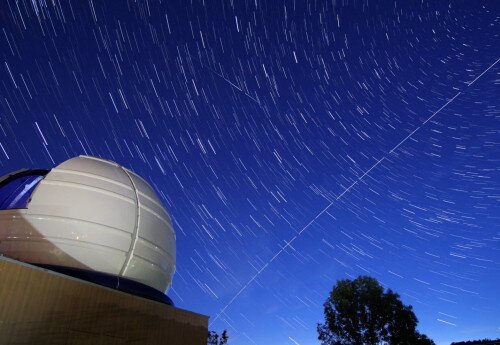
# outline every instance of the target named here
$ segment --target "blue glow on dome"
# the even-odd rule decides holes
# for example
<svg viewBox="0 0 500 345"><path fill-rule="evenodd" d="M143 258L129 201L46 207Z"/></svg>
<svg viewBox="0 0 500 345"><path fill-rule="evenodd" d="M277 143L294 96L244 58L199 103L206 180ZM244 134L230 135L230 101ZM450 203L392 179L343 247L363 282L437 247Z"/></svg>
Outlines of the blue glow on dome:
<svg viewBox="0 0 500 345"><path fill-rule="evenodd" d="M33 192L36 187L46 174L46 171L25 171L9 176L0 182L0 209L4 210L9 209L21 209L26 207Z"/></svg>

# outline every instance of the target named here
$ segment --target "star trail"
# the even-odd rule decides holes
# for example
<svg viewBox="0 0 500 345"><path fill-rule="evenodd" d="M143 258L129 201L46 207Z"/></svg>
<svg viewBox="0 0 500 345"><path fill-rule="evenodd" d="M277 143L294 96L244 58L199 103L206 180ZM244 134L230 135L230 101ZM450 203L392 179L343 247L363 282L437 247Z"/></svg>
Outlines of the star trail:
<svg viewBox="0 0 500 345"><path fill-rule="evenodd" d="M400 294L404 303L413 305L421 330L438 343L500 336L498 287L500 283L500 63L500 3L493 1L207 1L2 1L0 8L0 174L23 168L49 168L80 153L113 160L149 179L171 214L177 237L177 268L169 295L178 307L210 315L210 329L228 330L231 344L317 344L316 324L323 319L323 303L336 280L368 274Z"/></svg>

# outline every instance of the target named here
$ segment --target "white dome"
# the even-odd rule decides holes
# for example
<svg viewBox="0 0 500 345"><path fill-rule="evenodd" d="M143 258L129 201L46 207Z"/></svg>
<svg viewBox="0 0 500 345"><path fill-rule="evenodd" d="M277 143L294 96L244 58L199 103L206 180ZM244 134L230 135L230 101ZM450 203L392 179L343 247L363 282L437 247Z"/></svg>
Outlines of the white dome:
<svg viewBox="0 0 500 345"><path fill-rule="evenodd" d="M96 271L130 279L144 284L162 292L166 291L170 285L175 268L175 236L169 215L148 183L133 172L113 162L86 156L79 156L66 161L50 171L36 187L25 209L0 210L0 253L18 260L36 264L52 265Z"/></svg>

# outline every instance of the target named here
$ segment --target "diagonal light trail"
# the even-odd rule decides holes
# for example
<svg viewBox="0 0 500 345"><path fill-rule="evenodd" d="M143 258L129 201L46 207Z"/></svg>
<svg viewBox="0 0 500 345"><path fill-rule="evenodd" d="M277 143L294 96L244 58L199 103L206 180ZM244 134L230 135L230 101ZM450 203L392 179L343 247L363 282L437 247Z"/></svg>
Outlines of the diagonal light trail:
<svg viewBox="0 0 500 345"><path fill-rule="evenodd" d="M197 61L201 66L207 69L214 74L225 81L231 86L239 91L245 95L260 106L261 106L260 102L245 91L235 84L230 80L210 67L205 64L199 59L198 58L191 55L188 49L186 49L186 52L188 56L192 59Z"/></svg>
<svg viewBox="0 0 500 345"><path fill-rule="evenodd" d="M209 326L219 318L225 311L246 289L275 259L279 257L284 250L288 247L321 216L337 201L347 193L375 168L383 162L383 161L416 133L431 120L455 100L463 92L459 91L442 106L432 114L416 128L397 144L381 158L368 169L340 194L324 208L318 213L287 242L285 246L275 253L273 257L265 263L237 293L231 299L210 322ZM470 87L472 85L500 61L500 57L480 74L472 81L468 83L466 87Z"/></svg>

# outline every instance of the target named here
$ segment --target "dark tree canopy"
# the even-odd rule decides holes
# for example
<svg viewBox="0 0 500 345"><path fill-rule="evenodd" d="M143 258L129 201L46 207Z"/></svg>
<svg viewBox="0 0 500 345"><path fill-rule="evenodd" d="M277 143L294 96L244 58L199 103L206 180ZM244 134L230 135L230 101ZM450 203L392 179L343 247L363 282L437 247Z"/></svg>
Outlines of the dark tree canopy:
<svg viewBox="0 0 500 345"><path fill-rule="evenodd" d="M339 280L331 292L329 297L324 304L325 323L317 325L318 337L322 345L353 345L376 344L407 344L430 345L435 343L426 336L416 331L418 321L410 306L405 306L401 301L398 295L389 289L385 293L383 288L376 279L366 276L361 276L354 280Z"/></svg>

